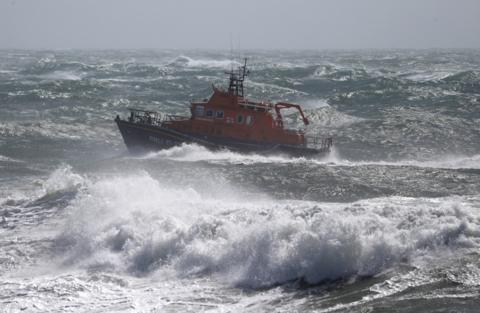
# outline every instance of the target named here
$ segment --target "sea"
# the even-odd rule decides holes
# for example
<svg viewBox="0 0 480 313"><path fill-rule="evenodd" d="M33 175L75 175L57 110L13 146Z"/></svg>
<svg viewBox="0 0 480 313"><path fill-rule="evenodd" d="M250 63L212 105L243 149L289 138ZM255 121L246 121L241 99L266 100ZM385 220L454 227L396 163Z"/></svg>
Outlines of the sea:
<svg viewBox="0 0 480 313"><path fill-rule="evenodd" d="M282 50L222 51L200 50L0 50L0 312L480 312L480 50L330 50L308 51ZM162 151L130 155L113 120L117 115L128 116L128 107L189 116L189 101L207 99L212 93L212 85L225 88L228 82L227 72L241 65L244 57L248 58L249 75L245 83L246 98L254 100L285 101L301 104L311 123L305 130L308 134L333 138L334 147L329 154L316 157L295 157L208 150L200 145L186 144ZM296 111L286 111L287 128L303 127Z"/></svg>

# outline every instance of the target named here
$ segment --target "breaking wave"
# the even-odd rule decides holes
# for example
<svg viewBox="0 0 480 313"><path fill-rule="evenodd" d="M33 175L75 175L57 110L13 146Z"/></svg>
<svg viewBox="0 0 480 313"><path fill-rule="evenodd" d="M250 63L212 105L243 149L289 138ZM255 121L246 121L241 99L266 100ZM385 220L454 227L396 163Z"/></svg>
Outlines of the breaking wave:
<svg viewBox="0 0 480 313"><path fill-rule="evenodd" d="M183 145L163 150L156 152L152 152L142 156L139 158L148 159L157 158L188 162L206 161L213 162L223 162L247 164L258 163L279 163L292 162L292 160L304 160L303 158L291 159L286 156L266 156L254 153L244 154L227 150L213 151L201 146L194 144L181 144Z"/></svg>
<svg viewBox="0 0 480 313"><path fill-rule="evenodd" d="M49 177L42 184L42 189L44 194L50 194L64 191L75 190L79 188L85 184L87 180L82 176L74 172L71 166L64 164L51 173Z"/></svg>
<svg viewBox="0 0 480 313"><path fill-rule="evenodd" d="M174 66L184 67L199 68L221 68L228 69L232 67L236 67L240 65L238 62L230 60L224 59L226 60L210 59L194 59L187 56L182 55L177 57L168 64Z"/></svg>
<svg viewBox="0 0 480 313"><path fill-rule="evenodd" d="M420 82L440 81L447 78L453 76L451 75L455 75L455 73L448 71L435 71L431 72L427 71L426 72L410 73L404 78L406 78L413 81Z"/></svg>
<svg viewBox="0 0 480 313"><path fill-rule="evenodd" d="M251 99L301 103L311 122L309 135L334 137L334 149L329 155L317 158L298 158L209 150L192 144L143 155L129 156L113 119L117 114L125 116L129 107L188 116L188 102L211 95L211 83L225 87L224 72L232 67L227 51L14 51L0 51L0 233L0 306L6 310L35 312L71 310L100 311L282 311L376 311L403 304L410 298L413 311L442 309L475 311L478 298L480 231L479 201L480 141L479 51L309 51L302 52L252 51L251 74L246 83L246 96ZM284 116L293 127L301 126L293 110L285 110ZM313 288L302 288L311 284L321 284Z"/></svg>
<svg viewBox="0 0 480 313"><path fill-rule="evenodd" d="M75 140L96 139L108 139L116 136L112 129L107 129L100 125L89 125L86 123L76 122L72 123L50 120L43 120L41 121L6 122L0 123L0 135L7 137L15 137L38 136L49 138L59 138Z"/></svg>
<svg viewBox="0 0 480 313"><path fill-rule="evenodd" d="M450 155L428 160L414 160L407 159L395 161L388 161L378 160L374 161L350 160L342 157L337 148L333 147L332 151L328 154L317 157L293 157L277 155L265 155L250 153L249 154L229 151L230 150L213 151L201 146L193 144L185 144L168 149L162 150L158 152L151 152L141 156L133 157L144 159L166 159L184 162L194 162L203 161L215 163L247 164L262 163L275 163L279 164L286 163L308 163L333 166L363 166L370 165L393 166L408 166L432 168L459 169L480 169L480 155L467 156L459 155Z"/></svg>
<svg viewBox="0 0 480 313"><path fill-rule="evenodd" d="M457 169L480 169L480 155L466 156L459 155L457 156L452 155L436 158L438 159L420 161L418 160L400 160L395 162L381 161L354 161L342 160L332 161L336 164L341 165L351 166L366 165L380 165L403 166L410 166L432 168Z"/></svg>
<svg viewBox="0 0 480 313"><path fill-rule="evenodd" d="M124 272L141 276L158 271L180 276L213 275L227 284L255 288L298 280L311 284L335 280L375 275L400 263L410 263L426 254L465 248L478 247L480 235L479 215L467 198L457 197L434 199L391 197L344 204L298 201L249 200L238 201L225 198L212 198L192 188L177 188L164 185L145 172L137 175L102 178L88 183L88 187L79 194L69 209L72 214L55 241L59 259L64 265Z"/></svg>
<svg viewBox="0 0 480 313"><path fill-rule="evenodd" d="M0 162L4 162L6 163L10 162L11 163L19 163L24 162L24 161L17 159L2 155L0 155Z"/></svg>

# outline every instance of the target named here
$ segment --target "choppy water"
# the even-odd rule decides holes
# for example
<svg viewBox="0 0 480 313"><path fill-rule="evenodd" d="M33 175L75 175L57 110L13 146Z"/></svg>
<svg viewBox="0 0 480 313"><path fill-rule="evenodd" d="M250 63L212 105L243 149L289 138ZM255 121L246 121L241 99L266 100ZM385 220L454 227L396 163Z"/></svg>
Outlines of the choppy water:
<svg viewBox="0 0 480 313"><path fill-rule="evenodd" d="M229 53L198 51L4 51L0 53L0 312L193 312L204 311L223 312L478 312L480 299L480 51L398 51L248 52L252 71L247 86L248 97L303 103L313 124L308 132L333 136L336 145L333 153L322 159L289 158L284 156L243 155L227 151L211 152L199 146L188 145L141 156L128 155L113 122L114 116L125 114L128 106L188 115L188 100L209 97L212 83L224 83L223 72L231 66ZM294 115L290 115L290 124L299 124Z"/></svg>

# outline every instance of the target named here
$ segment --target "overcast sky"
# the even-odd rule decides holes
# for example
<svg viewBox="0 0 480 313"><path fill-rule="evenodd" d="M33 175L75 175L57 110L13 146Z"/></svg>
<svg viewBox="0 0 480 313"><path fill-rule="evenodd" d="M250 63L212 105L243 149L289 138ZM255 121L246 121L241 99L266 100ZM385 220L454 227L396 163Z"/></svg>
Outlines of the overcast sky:
<svg viewBox="0 0 480 313"><path fill-rule="evenodd" d="M224 0L0 0L0 48L62 49L67 48L173 48L230 49L232 44L237 49L335 49L378 48L480 48L480 0L242 0L236 1Z"/></svg>

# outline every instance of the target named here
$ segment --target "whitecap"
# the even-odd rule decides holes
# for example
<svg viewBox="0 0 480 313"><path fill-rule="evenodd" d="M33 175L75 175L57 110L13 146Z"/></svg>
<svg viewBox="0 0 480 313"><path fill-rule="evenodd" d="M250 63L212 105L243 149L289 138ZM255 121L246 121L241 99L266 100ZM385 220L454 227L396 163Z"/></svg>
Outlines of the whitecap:
<svg viewBox="0 0 480 313"><path fill-rule="evenodd" d="M407 79L418 82L422 82L439 81L444 79L455 74L454 72L448 71L426 71L422 72L418 72L409 74L404 76Z"/></svg>
<svg viewBox="0 0 480 313"><path fill-rule="evenodd" d="M71 71L54 71L54 72L47 74L41 76L42 78L50 80L64 80L77 81L82 79L82 75Z"/></svg>
<svg viewBox="0 0 480 313"><path fill-rule="evenodd" d="M144 172L135 175L111 176L88 183L70 209L73 213L56 241L64 246L66 254L60 256L62 260L83 267L107 260L115 269L133 274L146 274L157 271L166 271L182 277L207 273L229 285L253 288L264 287L299 279L313 284L328 280L347 279L354 277L375 275L399 263L410 262L441 251L461 249L468 245L473 248L479 248L480 215L468 198L450 197L440 199L392 197L363 200L351 203L327 203L304 201L221 197L204 194L195 188L167 185ZM226 184L218 188L230 188Z"/></svg>
<svg viewBox="0 0 480 313"><path fill-rule="evenodd" d="M180 55L170 62L169 65L178 66L182 66L194 68L222 68L227 69L231 67L236 67L240 65L238 62L230 60L199 59L194 59L184 55Z"/></svg>
<svg viewBox="0 0 480 313"><path fill-rule="evenodd" d="M221 150L213 151L201 146L194 144L181 144L183 145L173 147L169 149L161 150L157 152L151 152L137 158L148 159L167 159L185 162L196 162L200 161L215 162L224 162L240 164L267 163L285 163L292 162L292 160L285 156L266 156L253 153L247 154L235 152L228 150ZM302 158L297 158L296 160L305 160Z"/></svg>
<svg viewBox="0 0 480 313"><path fill-rule="evenodd" d="M51 175L42 183L42 187L45 194L49 194L54 193L58 191L75 189L80 187L85 183L85 179L80 175L74 172L71 166L64 164L51 173Z"/></svg>
<svg viewBox="0 0 480 313"><path fill-rule="evenodd" d="M6 162L19 163L23 163L24 161L17 159L16 159L2 155L0 155L0 162Z"/></svg>
<svg viewBox="0 0 480 313"><path fill-rule="evenodd" d="M331 165L348 166L361 166L370 165L393 166L409 166L429 168L461 169L480 169L480 155L467 156L457 155L444 156L436 159L426 160L420 160L408 159L393 161L376 160L368 161L355 161L341 158L338 154L334 157L329 157L328 161Z"/></svg>

